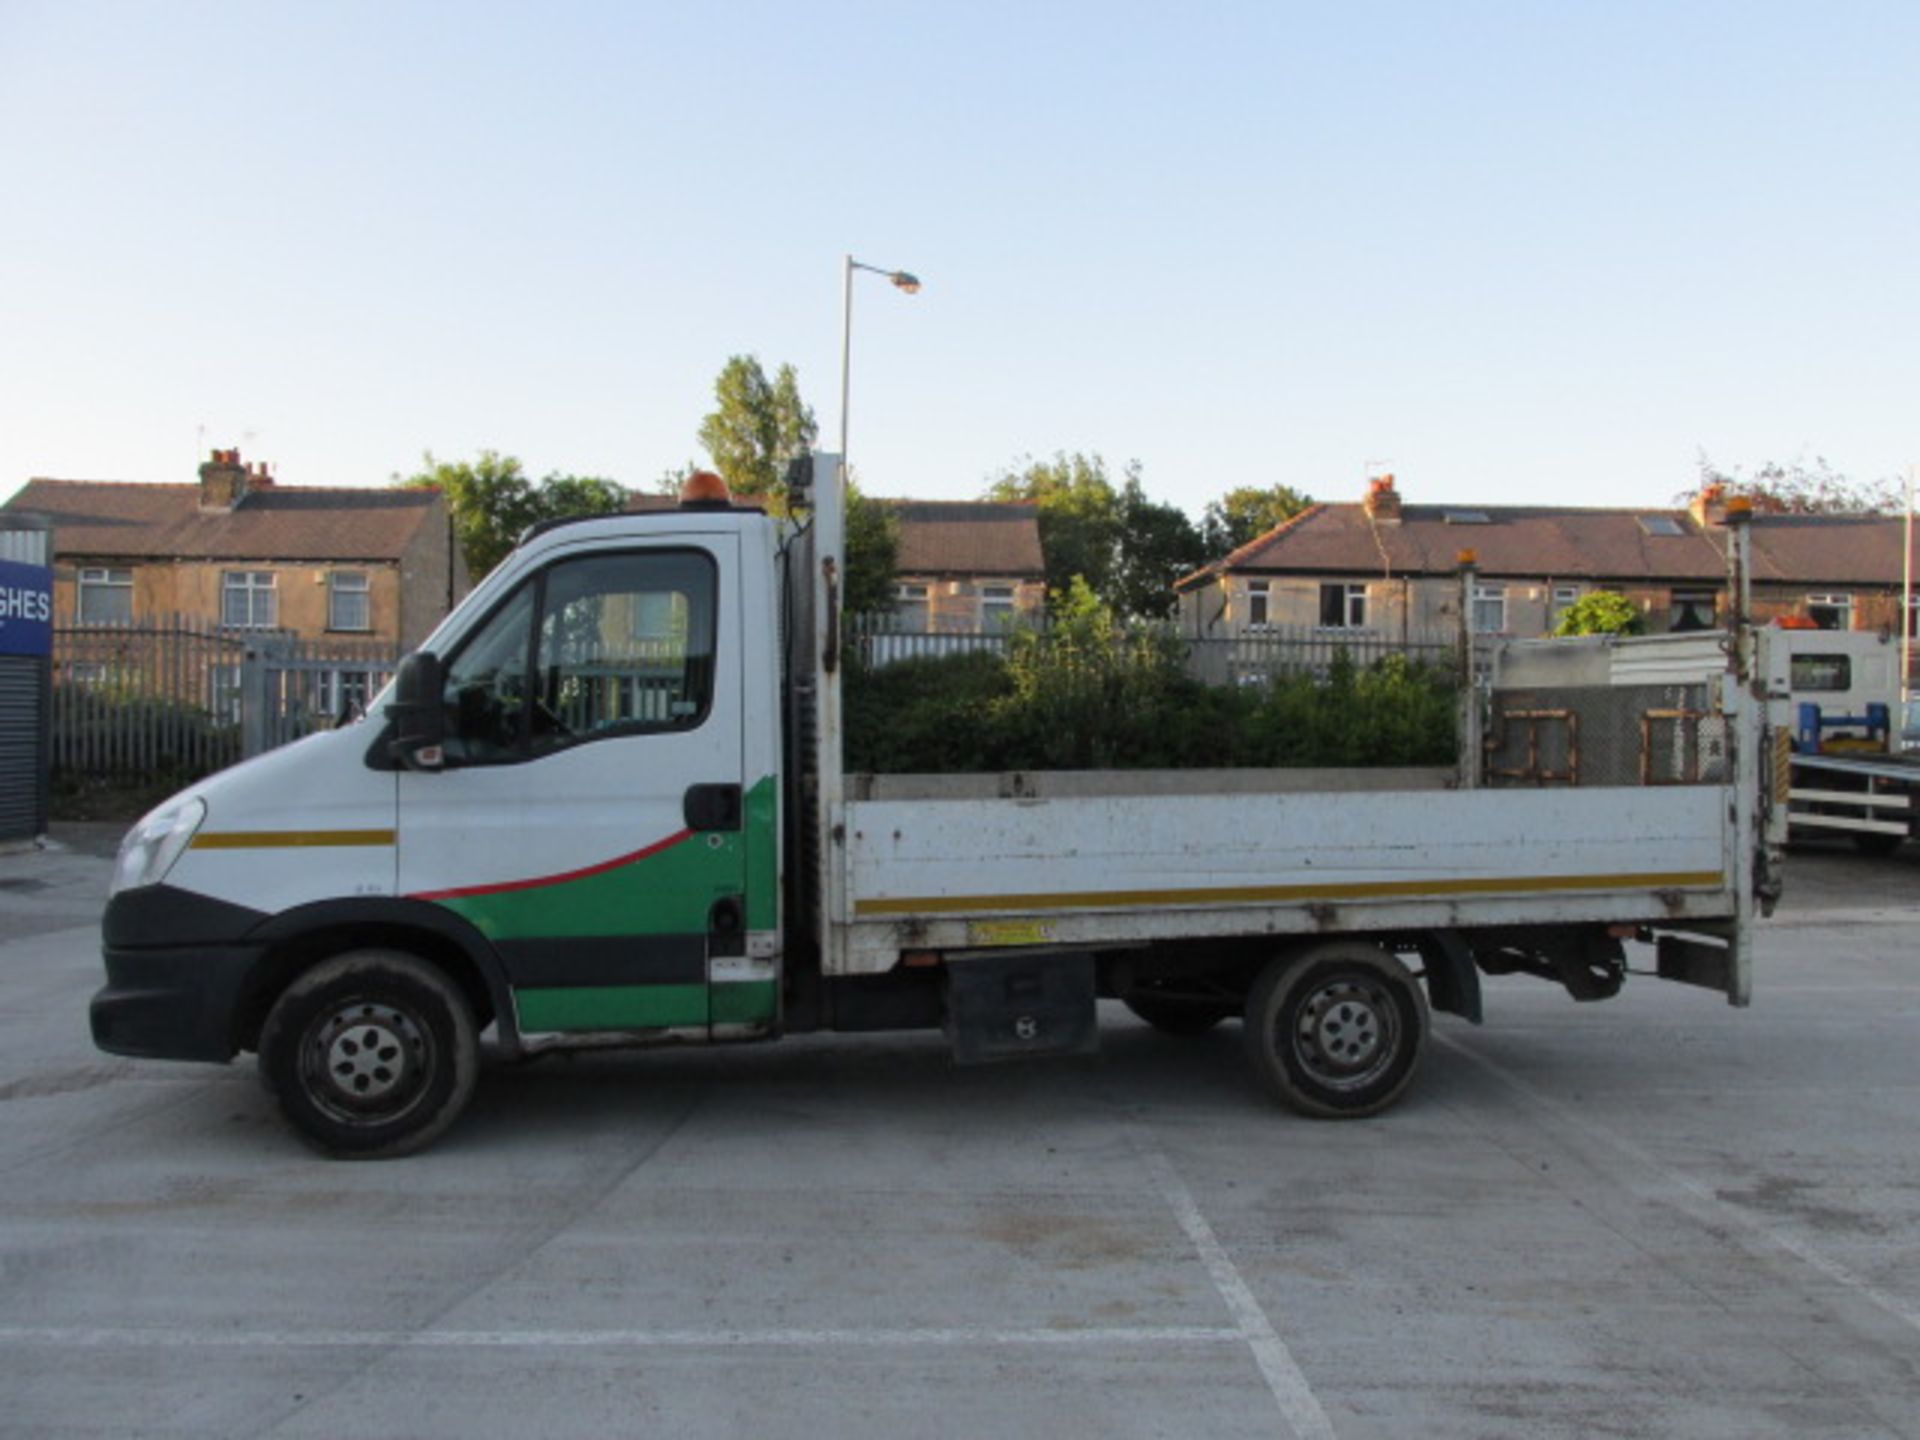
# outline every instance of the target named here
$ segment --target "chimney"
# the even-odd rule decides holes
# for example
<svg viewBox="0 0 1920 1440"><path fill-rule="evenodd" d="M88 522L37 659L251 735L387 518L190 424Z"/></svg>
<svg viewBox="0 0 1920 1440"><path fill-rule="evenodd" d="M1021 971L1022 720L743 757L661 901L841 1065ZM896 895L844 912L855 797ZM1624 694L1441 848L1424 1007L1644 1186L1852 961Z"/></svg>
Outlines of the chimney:
<svg viewBox="0 0 1920 1440"><path fill-rule="evenodd" d="M1690 512L1696 523L1703 528L1723 528L1726 522L1727 508L1727 498L1724 484L1711 482L1703 485L1690 504Z"/></svg>
<svg viewBox="0 0 1920 1440"><path fill-rule="evenodd" d="M1369 518L1377 522L1398 523L1402 519L1401 498L1396 488L1393 475L1387 474L1370 479L1363 503L1364 508Z"/></svg>
<svg viewBox="0 0 1920 1440"><path fill-rule="evenodd" d="M257 488L262 481L261 476L254 474L242 460L237 449L213 450L210 459L199 467L200 487L199 505L202 510L230 511L239 505L251 488Z"/></svg>

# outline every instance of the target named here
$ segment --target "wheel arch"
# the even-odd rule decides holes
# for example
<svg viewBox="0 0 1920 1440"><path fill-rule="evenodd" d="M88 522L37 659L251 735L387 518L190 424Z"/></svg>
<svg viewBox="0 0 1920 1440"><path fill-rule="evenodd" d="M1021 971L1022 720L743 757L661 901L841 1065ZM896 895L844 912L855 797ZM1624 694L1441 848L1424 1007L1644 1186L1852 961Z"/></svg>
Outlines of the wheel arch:
<svg viewBox="0 0 1920 1440"><path fill-rule="evenodd" d="M499 1044L509 1056L519 1053L520 1042L507 972L497 953L482 933L462 918L425 902L383 898L322 901L283 912L255 929L248 938L264 948L233 1010L235 1049L256 1051L264 1022L278 999L300 974L332 956L356 949L392 949L412 954L446 973L459 987L473 1010L477 1028L496 1023Z"/></svg>

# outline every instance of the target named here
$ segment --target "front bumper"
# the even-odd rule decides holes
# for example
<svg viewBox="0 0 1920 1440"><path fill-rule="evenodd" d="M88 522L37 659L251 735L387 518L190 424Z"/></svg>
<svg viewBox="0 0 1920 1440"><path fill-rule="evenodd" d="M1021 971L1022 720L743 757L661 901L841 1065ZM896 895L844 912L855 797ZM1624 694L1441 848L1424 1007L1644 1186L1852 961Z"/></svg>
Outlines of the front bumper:
<svg viewBox="0 0 1920 1440"><path fill-rule="evenodd" d="M147 1058L229 1061L236 1052L237 1017L244 988L266 947L243 939L265 917L247 908L159 885L123 892L110 900L102 923L107 984L91 1001L90 1018L94 1044L108 1053Z"/></svg>
<svg viewBox="0 0 1920 1440"><path fill-rule="evenodd" d="M90 1021L94 1042L102 1051L124 1056L226 1062L237 1052L235 1018L242 987L262 954L261 946L199 946L175 948L103 949L108 982L91 1000Z"/></svg>

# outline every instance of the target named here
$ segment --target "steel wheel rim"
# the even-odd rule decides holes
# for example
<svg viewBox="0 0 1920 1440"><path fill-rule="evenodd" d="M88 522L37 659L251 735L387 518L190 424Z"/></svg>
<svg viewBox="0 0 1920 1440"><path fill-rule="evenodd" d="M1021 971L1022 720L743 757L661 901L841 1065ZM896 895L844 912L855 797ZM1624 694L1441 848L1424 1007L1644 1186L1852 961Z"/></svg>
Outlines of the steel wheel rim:
<svg viewBox="0 0 1920 1440"><path fill-rule="evenodd" d="M413 1013L390 1002L355 999L330 1006L308 1027L299 1052L302 1086L319 1109L340 1123L361 1126L384 1123L404 1114L420 1101L433 1067L434 1048L430 1032Z"/></svg>
<svg viewBox="0 0 1920 1440"><path fill-rule="evenodd" d="M1338 1091L1360 1090L1374 1083L1391 1068L1400 1049L1403 1024L1400 1010L1386 986L1375 982L1344 977L1323 983L1307 995L1296 1014L1291 1037L1292 1052L1302 1069L1319 1085Z"/></svg>

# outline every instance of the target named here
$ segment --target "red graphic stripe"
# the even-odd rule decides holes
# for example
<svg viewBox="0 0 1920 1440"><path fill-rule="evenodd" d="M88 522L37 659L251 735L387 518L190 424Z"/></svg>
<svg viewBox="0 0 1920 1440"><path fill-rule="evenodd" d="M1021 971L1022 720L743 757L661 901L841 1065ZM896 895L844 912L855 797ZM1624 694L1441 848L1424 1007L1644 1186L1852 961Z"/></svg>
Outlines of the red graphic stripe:
<svg viewBox="0 0 1920 1440"><path fill-rule="evenodd" d="M435 891L414 893L407 898L430 901L498 894L540 888L579 880L648 858L688 839L695 832L684 829L652 845L584 868L548 876Z"/></svg>

